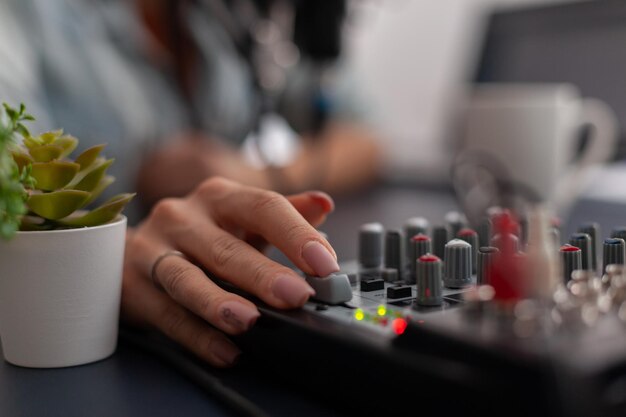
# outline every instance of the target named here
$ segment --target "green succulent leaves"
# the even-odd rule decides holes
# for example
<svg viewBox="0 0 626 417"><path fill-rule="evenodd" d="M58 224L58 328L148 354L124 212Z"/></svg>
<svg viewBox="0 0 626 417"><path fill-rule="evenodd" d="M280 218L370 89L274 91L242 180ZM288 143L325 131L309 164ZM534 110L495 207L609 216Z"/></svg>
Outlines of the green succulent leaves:
<svg viewBox="0 0 626 417"><path fill-rule="evenodd" d="M48 230L62 228L90 227L105 224L117 218L135 194L122 194L112 198L91 211L84 209L96 200L114 181L114 177L106 174L108 169L115 160L103 158L101 154L106 145L97 145L83 151L74 161L68 157L77 148L79 141L75 137L64 134L62 130L47 132L33 137L22 122L35 119L26 113L23 104L18 111L4 103L4 112L0 111L0 238L9 238L18 230ZM17 145L21 136L22 146Z"/></svg>

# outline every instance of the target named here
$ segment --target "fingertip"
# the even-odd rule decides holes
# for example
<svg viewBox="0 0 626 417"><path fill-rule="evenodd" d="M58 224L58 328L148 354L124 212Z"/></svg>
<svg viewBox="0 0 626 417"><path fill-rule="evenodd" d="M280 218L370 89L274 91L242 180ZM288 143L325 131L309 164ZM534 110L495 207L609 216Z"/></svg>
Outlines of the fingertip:
<svg viewBox="0 0 626 417"><path fill-rule="evenodd" d="M318 241L309 241L303 246L301 255L306 263L314 272L318 276L326 276L332 273L340 270L335 254L332 252L324 245Z"/></svg>
<svg viewBox="0 0 626 417"><path fill-rule="evenodd" d="M320 191L312 191L308 193L309 197L319 205L320 205L325 213L330 213L334 211L335 205L334 201L330 195L324 192Z"/></svg>

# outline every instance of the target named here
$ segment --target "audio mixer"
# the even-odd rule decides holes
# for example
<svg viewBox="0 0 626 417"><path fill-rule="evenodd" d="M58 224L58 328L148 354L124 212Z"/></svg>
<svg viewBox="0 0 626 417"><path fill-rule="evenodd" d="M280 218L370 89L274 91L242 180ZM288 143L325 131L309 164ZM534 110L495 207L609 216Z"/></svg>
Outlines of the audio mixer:
<svg viewBox="0 0 626 417"><path fill-rule="evenodd" d="M562 416L626 416L626 277L624 270L626 228L617 228L603 241L597 223L581 225L577 233L564 238L558 226L541 207L531 208L520 217L511 211L493 207L478 224L469 224L462 213L449 212L445 224L431 226L425 218L409 218L402 230L385 229L381 223L366 223L358 231L358 259L340 262L341 270L327 277L302 276L317 293L301 310L279 311L258 302L263 315L255 329L238 340L250 356L258 355L261 368L278 378L311 390L318 398L336 403L344 411L360 415L398 415L411 409L415 415L443 415Z"/></svg>

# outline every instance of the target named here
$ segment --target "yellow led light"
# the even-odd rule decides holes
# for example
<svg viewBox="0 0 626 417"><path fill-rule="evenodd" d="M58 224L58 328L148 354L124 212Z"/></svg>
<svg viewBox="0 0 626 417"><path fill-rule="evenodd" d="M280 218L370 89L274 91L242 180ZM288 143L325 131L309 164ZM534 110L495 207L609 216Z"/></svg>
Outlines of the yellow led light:
<svg viewBox="0 0 626 417"><path fill-rule="evenodd" d="M381 306L378 306L377 312L379 316L385 316L387 311L385 306L383 305L379 305Z"/></svg>
<svg viewBox="0 0 626 417"><path fill-rule="evenodd" d="M355 311L354 316L357 321L360 321L364 319L364 314L363 310L359 308Z"/></svg>

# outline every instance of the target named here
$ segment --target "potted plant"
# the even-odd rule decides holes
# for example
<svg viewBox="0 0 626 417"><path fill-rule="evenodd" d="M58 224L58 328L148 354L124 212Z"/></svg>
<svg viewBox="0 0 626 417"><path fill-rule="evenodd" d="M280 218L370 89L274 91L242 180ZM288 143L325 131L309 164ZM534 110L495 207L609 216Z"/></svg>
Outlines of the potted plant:
<svg viewBox="0 0 626 417"><path fill-rule="evenodd" d="M69 157L78 145L78 140L60 130L32 136L23 123L35 119L25 112L24 104L18 110L4 104L0 111L0 238L0 335L5 360L16 365L31 367L59 367L83 364L102 359L113 353L116 347L126 224L126 218L120 213L135 194L117 195L91 211L87 209L115 179L106 173L113 161L101 155L105 145L92 146L73 159Z"/></svg>

